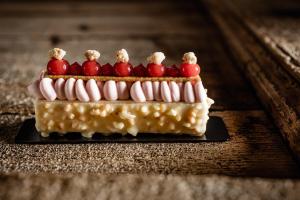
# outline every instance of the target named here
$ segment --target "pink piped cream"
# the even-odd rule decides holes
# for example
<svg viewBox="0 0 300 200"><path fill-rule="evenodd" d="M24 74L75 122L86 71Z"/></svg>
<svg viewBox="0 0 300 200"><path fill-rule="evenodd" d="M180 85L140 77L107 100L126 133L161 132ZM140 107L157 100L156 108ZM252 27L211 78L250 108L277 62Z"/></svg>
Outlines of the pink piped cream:
<svg viewBox="0 0 300 200"><path fill-rule="evenodd" d="M169 82L165 81L160 82L156 81L144 81L146 82L136 81L131 84L128 84L124 81L119 81L117 82L112 80L106 81L99 85L93 78L87 81L80 79L75 80L74 78L66 79L61 78L54 80L47 78L42 78L42 81L37 80L29 86L31 88L35 88L35 90L30 89L30 93L37 98L51 101L68 99L70 101L95 102L102 100L110 101L123 100L131 100L137 102L155 101L172 102L177 102L182 101L186 103L204 102L207 96L201 80L198 80L194 85L190 82L185 82L182 90L181 88L181 83L177 83L173 81ZM185 97L181 100L180 96L184 96ZM39 85L38 89L36 85ZM100 95L103 94L103 97Z"/></svg>
<svg viewBox="0 0 300 200"><path fill-rule="evenodd" d="M38 79L28 86L29 93L35 98L36 120L36 126L43 136L47 136L52 132L66 133L71 132L81 132L84 137L91 137L95 132L107 135L116 133L136 135L138 133L161 133L188 134L202 136L205 132L209 109L214 100L209 98L199 75L200 68L197 64L197 59L193 51L184 54L180 68L174 67L164 71L163 60L167 57L161 52L155 52L148 57L148 68L142 68L139 64L139 70L148 70L146 77L128 76L134 72L129 61L129 55L125 49L117 50L115 69L102 68L98 60L101 54L95 50L89 50L85 52L87 60L82 67L77 63L75 68L65 71L63 70L70 65L63 58L67 51L57 48L49 51L50 60L47 67L48 72L42 71ZM172 77L180 72L183 76ZM95 74L92 76L86 76L82 74ZM110 70L104 72L100 70ZM102 73L107 74L102 77ZM117 70L114 74L113 70Z"/></svg>

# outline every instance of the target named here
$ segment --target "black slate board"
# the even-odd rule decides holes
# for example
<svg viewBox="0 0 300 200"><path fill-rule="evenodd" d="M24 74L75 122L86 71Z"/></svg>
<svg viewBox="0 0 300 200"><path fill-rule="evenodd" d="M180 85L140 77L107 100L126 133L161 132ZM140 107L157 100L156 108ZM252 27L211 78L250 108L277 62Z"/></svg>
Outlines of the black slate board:
<svg viewBox="0 0 300 200"><path fill-rule="evenodd" d="M207 130L204 137L199 137L187 135L158 134L140 133L135 137L130 135L122 136L119 134L114 134L110 136L104 136L98 133L94 134L92 138L86 138L82 137L80 133L69 133L62 136L56 133L51 133L49 137L41 137L35 127L35 118L25 120L18 134L15 139L15 143L24 144L45 144L74 143L103 143L107 142L124 143L152 143L165 142L170 143L177 142L175 143L186 142L216 142L227 141L229 138L228 132L223 121L221 117L212 116L209 120L207 126Z"/></svg>

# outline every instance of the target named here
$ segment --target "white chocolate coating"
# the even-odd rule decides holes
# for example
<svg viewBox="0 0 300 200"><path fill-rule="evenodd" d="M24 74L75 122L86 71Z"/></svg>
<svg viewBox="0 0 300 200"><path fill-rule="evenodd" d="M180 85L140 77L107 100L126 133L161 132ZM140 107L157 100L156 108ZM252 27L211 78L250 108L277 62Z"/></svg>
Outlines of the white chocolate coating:
<svg viewBox="0 0 300 200"><path fill-rule="evenodd" d="M87 103L76 101L72 102L66 101L59 101L52 102L44 100L38 100L35 102L36 124L37 130L41 132L42 136L47 136L52 132L58 132L63 134L69 132L81 132L83 137L90 137L96 132L101 133L105 135L109 135L113 133L130 134L135 136L139 133L158 133L189 134L197 136L202 136L206 129L207 120L209 119L208 114L208 109L214 100L207 98L207 102L208 107L204 108L202 103L186 104L188 103L176 103L154 102L137 103L132 101L119 101L109 102L103 101Z"/></svg>

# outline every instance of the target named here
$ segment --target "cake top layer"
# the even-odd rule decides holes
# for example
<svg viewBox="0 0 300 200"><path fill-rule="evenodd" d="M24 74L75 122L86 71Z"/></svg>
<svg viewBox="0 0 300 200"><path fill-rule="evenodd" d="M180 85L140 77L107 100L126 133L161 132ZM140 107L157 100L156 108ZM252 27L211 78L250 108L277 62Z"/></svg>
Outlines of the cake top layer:
<svg viewBox="0 0 300 200"><path fill-rule="evenodd" d="M128 81L147 80L164 80L187 81L201 78L199 77L200 71L200 67L197 63L197 56L192 52L185 53L182 58L182 63L178 66L174 65L170 66L165 66L163 63L166 57L163 52L153 52L147 59L147 67L142 64L133 67L130 61L128 52L124 49L118 50L116 53L116 61L114 65L109 64L101 65L99 61L100 53L96 50L87 50L84 54L87 60L80 64L77 61L70 65L68 61L63 58L67 52L59 48L55 48L49 51L50 60L47 65L47 71L46 76L53 79L75 77L73 78L87 80L92 78L99 80L124 80Z"/></svg>
<svg viewBox="0 0 300 200"><path fill-rule="evenodd" d="M147 81L167 81L184 82L197 80L201 80L199 76L187 77L142 77L128 76L124 77L112 76L92 76L72 75L52 75L46 74L42 77L47 77L55 80L60 78L67 79L71 78L84 80L85 81L92 79L96 80L97 81L107 81L111 80L116 81L124 81L129 82L142 81L140 82Z"/></svg>

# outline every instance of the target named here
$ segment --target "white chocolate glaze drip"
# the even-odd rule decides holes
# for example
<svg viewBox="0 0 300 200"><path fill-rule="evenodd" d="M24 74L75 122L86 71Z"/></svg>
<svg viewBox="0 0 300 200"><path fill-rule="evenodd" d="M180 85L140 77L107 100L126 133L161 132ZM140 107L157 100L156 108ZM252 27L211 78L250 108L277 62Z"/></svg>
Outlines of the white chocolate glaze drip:
<svg viewBox="0 0 300 200"><path fill-rule="evenodd" d="M207 95L202 83L200 80L194 84L190 81L183 83L177 83L174 81L166 82L168 81L148 81L142 82L138 81L131 83L133 84L123 81L118 81L118 82L111 80L104 82L96 81L93 79L86 81L79 79L70 78L66 80L62 78L55 80L46 77L35 81L28 87L28 91L35 97L38 99L45 99L49 101L60 100L66 100L71 101L78 100L84 102L96 102L100 100L116 101L117 100L126 100L131 99L136 102L157 101L162 101L167 103L183 101L187 103L206 102Z"/></svg>

